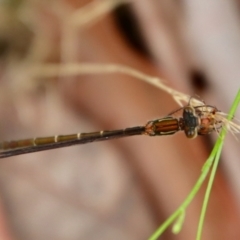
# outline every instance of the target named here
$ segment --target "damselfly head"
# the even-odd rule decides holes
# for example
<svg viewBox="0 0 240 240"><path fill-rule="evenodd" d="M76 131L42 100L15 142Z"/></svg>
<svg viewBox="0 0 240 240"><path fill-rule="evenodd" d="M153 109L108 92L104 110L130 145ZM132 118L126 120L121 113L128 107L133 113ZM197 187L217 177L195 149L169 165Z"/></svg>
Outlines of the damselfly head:
<svg viewBox="0 0 240 240"><path fill-rule="evenodd" d="M198 135L203 135L210 134L213 130L217 131L222 128L223 124L222 119L219 118L217 113L221 112L216 108L216 107L208 105L202 105L204 106L195 107L196 113L199 118L200 123L198 129Z"/></svg>

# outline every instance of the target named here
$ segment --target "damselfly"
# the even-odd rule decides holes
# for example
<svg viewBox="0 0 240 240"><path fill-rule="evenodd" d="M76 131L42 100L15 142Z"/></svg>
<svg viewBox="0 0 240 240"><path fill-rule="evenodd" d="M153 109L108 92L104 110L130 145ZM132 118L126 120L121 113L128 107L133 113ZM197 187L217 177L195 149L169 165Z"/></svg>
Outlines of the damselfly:
<svg viewBox="0 0 240 240"><path fill-rule="evenodd" d="M79 144L84 144L96 141L101 141L130 136L139 135L157 136L170 135L174 134L179 131L184 131L187 138L194 138L198 135L205 135L210 133L214 130L221 128L221 121L215 119L215 114L218 110L214 107L209 105L204 105L195 107L188 105L173 112L167 116L162 118L150 121L144 126L137 126L118 130L104 131L85 133L81 133L66 135L61 135L46 137L35 138L13 141L5 141L0 144L0 158L4 158L17 155L34 152L64 147ZM178 118L171 116L182 109L182 116Z"/></svg>

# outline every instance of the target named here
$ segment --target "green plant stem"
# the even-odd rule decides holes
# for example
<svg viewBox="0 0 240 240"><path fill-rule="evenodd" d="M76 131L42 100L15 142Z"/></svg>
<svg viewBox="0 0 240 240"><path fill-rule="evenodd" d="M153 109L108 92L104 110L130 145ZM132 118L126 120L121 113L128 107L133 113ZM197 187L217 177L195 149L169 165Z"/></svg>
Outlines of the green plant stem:
<svg viewBox="0 0 240 240"><path fill-rule="evenodd" d="M198 228L197 239L200 240L202 231L204 218L211 189L212 183L214 179L215 174L220 156L224 138L226 134L226 130L224 127L209 157L204 165L202 169L202 172L196 183L191 191L179 208L177 208L175 212L167 218L165 222L150 236L149 240L155 240L179 217L181 213L185 211L185 210L197 193L205 180L214 161L214 163L213 170L211 175L210 178L207 190L205 196L202 210L201 214ZM239 90L237 95L231 108L228 118L230 120L232 115L233 116L239 104L240 100L240 90Z"/></svg>
<svg viewBox="0 0 240 240"><path fill-rule="evenodd" d="M219 162L220 156L222 149L224 141L227 131L224 127L222 130L215 146L217 146L217 150L213 165L213 167L210 176L206 191L204 198L203 204L200 216L198 227L196 240L200 240L203 230L203 226L206 213L207 206L208 204L211 191L214 179L216 174L217 168ZM231 121L232 117L236 111L240 101L240 89L233 103L229 113L227 119Z"/></svg>

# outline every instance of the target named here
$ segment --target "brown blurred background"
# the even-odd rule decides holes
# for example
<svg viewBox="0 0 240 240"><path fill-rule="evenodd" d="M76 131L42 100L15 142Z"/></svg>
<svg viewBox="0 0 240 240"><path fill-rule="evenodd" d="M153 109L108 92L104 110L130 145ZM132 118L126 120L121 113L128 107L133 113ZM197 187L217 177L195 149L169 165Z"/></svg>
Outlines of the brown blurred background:
<svg viewBox="0 0 240 240"><path fill-rule="evenodd" d="M165 83L175 89L200 98L223 111L227 112L239 88L240 68L240 2L231 0L200 1L184 0L144 0L132 1L94 0L6 0L0 2L0 141L5 140L70 133L117 129L144 124L149 120L164 116L179 107L170 96L156 88L125 75L117 74L96 74L46 79L31 76L31 67L37 64L60 63L93 63L122 64L139 70L147 74L165 79ZM142 136L72 147L13 157L0 160L0 239L35 240L51 239L62 240L88 239L141 240L147 239L153 232L183 201L195 183L216 139L217 134L189 140L182 133L168 137L150 138ZM239 143L229 134L225 143L224 150L208 207L202 240L211 240L240 239L239 221L240 183L239 173L240 169ZM199 216L206 184L187 210L184 224L181 233L175 236L169 228L160 239L169 240L190 240L195 239Z"/></svg>

